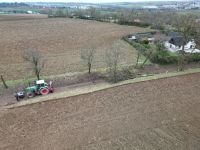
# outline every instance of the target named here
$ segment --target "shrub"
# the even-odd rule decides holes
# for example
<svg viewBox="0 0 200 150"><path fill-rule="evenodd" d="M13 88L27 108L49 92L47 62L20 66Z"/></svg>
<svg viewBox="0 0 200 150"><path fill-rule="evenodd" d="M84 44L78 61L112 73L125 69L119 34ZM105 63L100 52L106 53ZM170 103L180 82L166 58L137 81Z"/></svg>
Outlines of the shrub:
<svg viewBox="0 0 200 150"><path fill-rule="evenodd" d="M126 21L120 20L119 19L118 24L123 25L129 25L143 27L148 27L151 26L147 23L141 22L136 22Z"/></svg>
<svg viewBox="0 0 200 150"><path fill-rule="evenodd" d="M142 44L143 47L147 49L150 49L152 47L148 44Z"/></svg>
<svg viewBox="0 0 200 150"><path fill-rule="evenodd" d="M116 78L117 79L112 78L110 75L105 79L109 82L114 83L130 79L134 79L136 76L135 72L130 68L128 67L124 67L126 68L122 68L122 69L117 71Z"/></svg>
<svg viewBox="0 0 200 150"><path fill-rule="evenodd" d="M174 55L173 53L166 50L159 50L161 51L156 51L153 55L151 59L152 62L162 64L172 64L177 63L178 59L178 57L175 53Z"/></svg>
<svg viewBox="0 0 200 150"><path fill-rule="evenodd" d="M150 44L149 43L148 39L144 39L141 43L146 45Z"/></svg>
<svg viewBox="0 0 200 150"><path fill-rule="evenodd" d="M191 62L200 62L200 54L189 54L188 57L189 58L188 61Z"/></svg>

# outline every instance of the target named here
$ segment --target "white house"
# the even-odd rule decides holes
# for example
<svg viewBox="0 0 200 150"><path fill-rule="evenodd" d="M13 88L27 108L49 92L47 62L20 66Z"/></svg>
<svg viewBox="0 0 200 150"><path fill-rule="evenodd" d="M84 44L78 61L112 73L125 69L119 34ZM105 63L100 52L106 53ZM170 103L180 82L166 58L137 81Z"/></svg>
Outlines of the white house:
<svg viewBox="0 0 200 150"><path fill-rule="evenodd" d="M176 33L174 33L175 36L170 37L170 39L164 43L164 44L167 49L168 50L172 52L177 52L182 50L182 36L180 36ZM200 50L196 48L196 44L194 40L190 40L184 47L184 51L187 53L200 53Z"/></svg>

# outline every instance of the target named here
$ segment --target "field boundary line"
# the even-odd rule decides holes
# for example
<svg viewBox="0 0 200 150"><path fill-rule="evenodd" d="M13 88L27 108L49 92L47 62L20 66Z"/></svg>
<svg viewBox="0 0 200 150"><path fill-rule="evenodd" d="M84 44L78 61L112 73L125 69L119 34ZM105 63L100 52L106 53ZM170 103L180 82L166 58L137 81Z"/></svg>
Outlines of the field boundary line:
<svg viewBox="0 0 200 150"><path fill-rule="evenodd" d="M49 101L63 100L61 99L66 98L92 93L117 87L131 84L136 83L151 81L161 79L174 77L178 76L182 76L191 74L200 73L200 68L196 68L198 69L190 69L183 72L172 72L168 73L156 74L154 75L141 77L133 79L120 82L115 84L107 83L101 83L94 85L80 87L62 92L60 92L44 96L38 97L24 101L23 101L3 107L3 108L8 109L10 109L24 106Z"/></svg>

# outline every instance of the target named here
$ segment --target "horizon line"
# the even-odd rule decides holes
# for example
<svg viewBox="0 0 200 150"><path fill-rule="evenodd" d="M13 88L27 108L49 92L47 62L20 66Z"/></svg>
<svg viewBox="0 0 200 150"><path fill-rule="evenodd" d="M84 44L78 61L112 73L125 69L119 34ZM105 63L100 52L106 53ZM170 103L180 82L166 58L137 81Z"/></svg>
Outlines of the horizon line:
<svg viewBox="0 0 200 150"><path fill-rule="evenodd" d="M115 1L111 2L113 1L109 2L78 2L70 1L72 2L57 1L43 1L45 2L39 1L30 1L28 2L23 0L19 1L15 1L15 0L14 1L10 0L11 1L3 1L1 2L0 0L0 3L86 3L84 4L91 3L96 4L105 3L103 4L108 3L139 3L148 2L146 3L155 2L190 2L194 1L196 2L200 2L200 0L149 0L151 1L147 0L143 0L129 1Z"/></svg>

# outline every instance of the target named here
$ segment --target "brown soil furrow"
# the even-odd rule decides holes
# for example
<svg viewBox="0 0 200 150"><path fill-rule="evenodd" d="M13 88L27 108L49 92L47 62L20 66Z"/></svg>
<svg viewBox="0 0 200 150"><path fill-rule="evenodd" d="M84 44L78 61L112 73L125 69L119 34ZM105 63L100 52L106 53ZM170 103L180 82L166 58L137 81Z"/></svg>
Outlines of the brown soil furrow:
<svg viewBox="0 0 200 150"><path fill-rule="evenodd" d="M180 76L121 86L88 94L67 98L61 101L50 101L12 109L4 110L0 117L0 149L41 149L45 150L50 149L113 149L139 149L143 150L162 149L167 150L171 149L180 150L198 150L200 143L200 126L200 104L199 100L200 94L199 92L200 88L200 73L195 74Z"/></svg>

